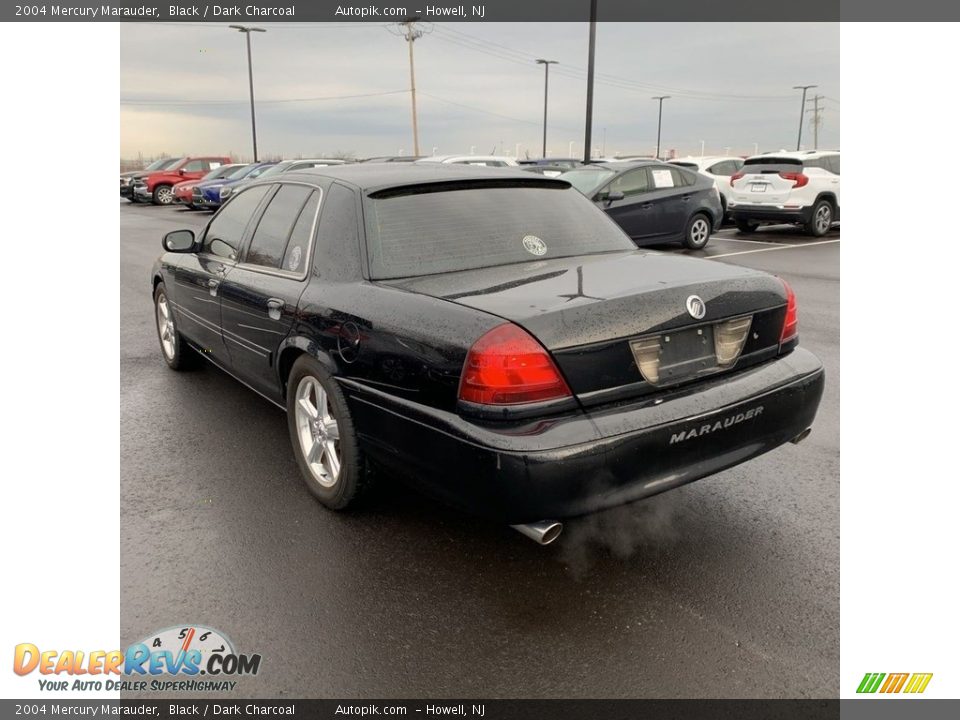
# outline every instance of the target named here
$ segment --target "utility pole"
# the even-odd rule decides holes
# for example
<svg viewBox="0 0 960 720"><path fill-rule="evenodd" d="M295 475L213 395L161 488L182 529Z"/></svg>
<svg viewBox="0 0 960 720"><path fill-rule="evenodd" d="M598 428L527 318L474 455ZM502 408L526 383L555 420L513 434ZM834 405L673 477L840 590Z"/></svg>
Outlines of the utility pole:
<svg viewBox="0 0 960 720"><path fill-rule="evenodd" d="M415 23L420 20L420 16L412 16L400 23L405 29L403 35L408 44L410 75L410 86L412 109L412 122L414 146L414 156L420 156L419 143L415 79L413 45L415 40L421 37L423 33L415 28Z"/></svg>
<svg viewBox="0 0 960 720"><path fill-rule="evenodd" d="M658 120L657 145L656 158L660 160L661 133L662 117L662 108L663 100L671 98L669 96L655 96L651 99L659 100Z"/></svg>
<svg viewBox="0 0 960 720"><path fill-rule="evenodd" d="M597 9L597 0L591 0L590 7L589 39L588 54L588 65L585 130L584 151L584 163L591 162L593 101L595 54Z"/></svg>
<svg viewBox="0 0 960 720"><path fill-rule="evenodd" d="M812 125L813 123L814 137L814 150L818 149L819 144L818 140L819 134L819 129L822 123L822 112L823 108L820 105L820 100L824 99L824 96L816 94L811 99L806 102L813 102L813 108L806 111L808 112L812 112L813 116Z"/></svg>
<svg viewBox="0 0 960 720"><path fill-rule="evenodd" d="M544 109L543 132L542 157L546 159L547 131L548 94L549 65L553 64L558 64L558 61L542 59L537 59L535 62L544 66L545 74L544 97Z"/></svg>
<svg viewBox="0 0 960 720"><path fill-rule="evenodd" d="M819 87L816 85L804 85L800 86L793 86L793 89L798 89L802 90L802 94L800 118L797 145L796 149L799 151L801 146L802 133L807 91L809 89Z"/></svg>
<svg viewBox="0 0 960 720"><path fill-rule="evenodd" d="M253 79L252 70L252 58L250 32L267 32L262 28L239 25L230 25L230 29L235 29L246 35L246 45L248 61L248 72L250 104L252 133L253 149L253 157L254 163L258 161L257 137L256 128Z"/></svg>

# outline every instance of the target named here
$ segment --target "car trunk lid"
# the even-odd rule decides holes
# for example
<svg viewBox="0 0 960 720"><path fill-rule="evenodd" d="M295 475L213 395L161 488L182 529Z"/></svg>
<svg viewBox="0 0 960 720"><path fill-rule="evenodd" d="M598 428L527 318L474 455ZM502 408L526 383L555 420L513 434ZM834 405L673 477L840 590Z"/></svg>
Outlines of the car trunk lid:
<svg viewBox="0 0 960 720"><path fill-rule="evenodd" d="M747 160L741 170L742 176L734 182L733 187L737 202L753 204L770 204L781 205L787 203L796 181L784 176L803 172L803 164L800 159L767 157Z"/></svg>
<svg viewBox="0 0 960 720"><path fill-rule="evenodd" d="M777 352L786 303L783 285L775 277L747 268L658 253L632 251L563 258L380 282L412 292L428 295L486 312L522 326L550 351L575 395L585 404L646 393L771 357ZM724 352L731 352L730 342L743 340L735 363L718 367L717 343L727 343ZM643 355L656 354L660 362L659 373L641 370ZM702 317L694 318L688 308L688 301L694 295L706 306Z"/></svg>

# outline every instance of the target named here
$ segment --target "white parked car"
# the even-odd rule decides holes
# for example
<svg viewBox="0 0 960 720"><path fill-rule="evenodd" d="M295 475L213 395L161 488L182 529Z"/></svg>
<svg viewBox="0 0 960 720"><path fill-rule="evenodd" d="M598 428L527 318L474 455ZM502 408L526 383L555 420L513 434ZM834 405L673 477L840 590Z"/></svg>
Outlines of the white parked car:
<svg viewBox="0 0 960 720"><path fill-rule="evenodd" d="M435 163L454 164L462 164L478 166L497 167L519 167L518 162L514 158L503 156L455 155L440 155L423 158L416 161L417 164Z"/></svg>
<svg viewBox="0 0 960 720"><path fill-rule="evenodd" d="M728 211L741 232L753 232L761 224L791 223L803 226L809 234L819 237L829 231L840 218L840 153L833 151L801 151L768 153L748 158L740 171L730 178L731 186L728 195Z"/></svg>
<svg viewBox="0 0 960 720"><path fill-rule="evenodd" d="M727 210L727 196L730 186L730 177L740 170L744 163L742 158L730 156L687 156L689 157L676 158L666 161L669 163L695 170L715 180L720 196L725 215Z"/></svg>

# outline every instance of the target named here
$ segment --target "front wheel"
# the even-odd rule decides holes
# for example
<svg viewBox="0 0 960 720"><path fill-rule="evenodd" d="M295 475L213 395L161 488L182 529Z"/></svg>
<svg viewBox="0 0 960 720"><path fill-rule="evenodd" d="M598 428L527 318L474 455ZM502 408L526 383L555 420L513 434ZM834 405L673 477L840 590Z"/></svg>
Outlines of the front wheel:
<svg viewBox="0 0 960 720"><path fill-rule="evenodd" d="M827 200L820 200L815 204L810 220L806 226L807 233L815 237L822 237L831 229L833 220L833 205Z"/></svg>
<svg viewBox="0 0 960 720"><path fill-rule="evenodd" d="M702 213L698 213L689 220L686 230L683 244L689 249L698 250L703 248L707 244L712 229L710 219Z"/></svg>
<svg viewBox="0 0 960 720"><path fill-rule="evenodd" d="M152 195L154 204L161 205L169 205L173 202L174 198L172 187L168 185L159 185L154 190Z"/></svg>
<svg viewBox="0 0 960 720"><path fill-rule="evenodd" d="M309 490L324 505L333 510L345 509L359 499L368 482L367 462L359 446L351 415L343 393L333 377L318 361L304 354L294 364L288 380L287 393L288 427L296 460Z"/></svg>
<svg viewBox="0 0 960 720"><path fill-rule="evenodd" d="M184 370L195 365L198 357L196 353L183 339L176 326L171 304L167 296L164 284L159 282L154 292L155 311L157 331L163 357L169 367L175 370Z"/></svg>

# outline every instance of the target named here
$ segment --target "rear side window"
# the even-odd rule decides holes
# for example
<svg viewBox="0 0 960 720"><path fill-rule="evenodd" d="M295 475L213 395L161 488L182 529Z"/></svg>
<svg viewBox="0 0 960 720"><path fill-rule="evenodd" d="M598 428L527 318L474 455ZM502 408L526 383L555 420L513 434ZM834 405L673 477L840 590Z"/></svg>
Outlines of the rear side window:
<svg viewBox="0 0 960 720"><path fill-rule="evenodd" d="M306 264L310 240L320 194L318 190L313 190L303 206L292 229L283 257L281 268L291 272L301 273Z"/></svg>
<svg viewBox="0 0 960 720"><path fill-rule="evenodd" d="M535 182L488 182L459 183L404 188L388 193L379 193L366 200L367 246L371 278L378 279L409 277L599 253L635 249L635 245L600 209L574 188Z"/></svg>
<svg viewBox="0 0 960 720"><path fill-rule="evenodd" d="M202 252L207 253L231 260L235 260L248 224L270 186L258 186L237 194L231 201L224 206L211 222L204 237Z"/></svg>
<svg viewBox="0 0 960 720"><path fill-rule="evenodd" d="M358 233L357 198L353 191L334 182L326 191L317 232L317 248L314 254L314 265L324 277L328 268L333 267L340 269L350 267L351 271L359 273L359 267L356 260L359 240Z"/></svg>
<svg viewBox="0 0 960 720"><path fill-rule="evenodd" d="M245 262L271 268L279 269L292 231L313 188L301 185L283 184L270 201L260 219L245 256Z"/></svg>

